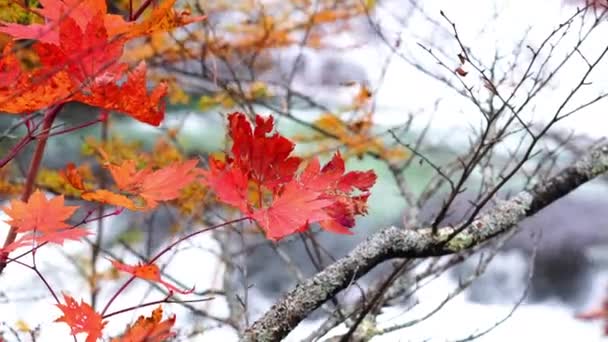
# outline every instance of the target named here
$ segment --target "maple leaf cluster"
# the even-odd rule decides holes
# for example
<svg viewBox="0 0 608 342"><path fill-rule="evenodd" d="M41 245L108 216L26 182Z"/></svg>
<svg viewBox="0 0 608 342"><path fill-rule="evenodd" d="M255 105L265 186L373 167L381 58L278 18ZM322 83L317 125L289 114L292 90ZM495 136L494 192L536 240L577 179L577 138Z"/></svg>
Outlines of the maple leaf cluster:
<svg viewBox="0 0 608 342"><path fill-rule="evenodd" d="M81 197L85 200L109 204L133 210L147 210L154 209L160 201L166 201L176 199L180 194L181 190L190 184L195 180L197 160L190 160L183 162L176 162L154 171L149 167L137 170L135 160L126 160L119 164L113 164L106 160L104 167L108 169L120 193L116 193L105 189L87 189L77 169L73 164L69 164L63 174L67 181L76 189L82 191Z"/></svg>
<svg viewBox="0 0 608 342"><path fill-rule="evenodd" d="M127 65L119 62L126 42L134 38L168 30L204 19L201 17L190 17L185 13L177 13L172 7L176 0L165 0L142 22L128 22L118 15L108 14L105 0L40 0L43 8L32 10L44 18L44 24L30 24L0 23L0 31L11 36L13 40L4 47L0 63L0 111L17 114L39 110L64 102L75 101L104 109L125 113L140 121L158 126L164 117L164 98L167 93L167 85L162 83L149 93L146 87L146 66L143 61L129 73ZM15 55L15 40L28 39L36 41L32 47L39 59L39 66L33 70L25 70Z"/></svg>
<svg viewBox="0 0 608 342"><path fill-rule="evenodd" d="M350 228L355 227L355 216L366 214L370 190L377 178L373 171L345 171L345 164L339 152L323 167L317 158L307 161L292 155L295 144L274 131L274 117L256 116L254 128L243 113L233 113L228 116L228 131L233 143L228 157L223 161L211 157L209 169L197 168L197 160L175 161L154 170L150 166L139 168L133 159L114 164L102 148L97 148L104 165L111 175L117 192L106 189L92 189L83 179L78 167L70 163L62 174L68 183L80 192L82 199L106 203L133 210L147 210L155 208L159 202L177 199L182 190L193 183L199 183L214 191L220 201L237 208L248 218L256 221L263 229L269 239L275 240L308 229L310 223L318 223L323 229L340 234L351 234ZM48 199L37 189L27 201L13 200L4 210L10 219L6 222L16 230L17 240L0 249L0 253L9 253L20 247L31 247L32 251L47 243L63 244L65 240L79 240L90 233L87 229L67 223L79 207L65 205L63 195ZM64 294L64 303L56 304L63 314L57 321L68 323L73 335L86 333L88 342L100 339L106 322L102 313L98 313L88 304ZM169 331L176 317L162 321L162 309L156 309L150 318L141 318L120 338L113 341L161 341L173 334ZM132 266L115 260L110 260L114 268L137 278L161 284L171 293L189 294L195 289L180 289L163 279L155 259Z"/></svg>
<svg viewBox="0 0 608 342"><path fill-rule="evenodd" d="M87 303L83 301L79 303L71 296L64 294L64 304L60 303L55 305L61 310L63 315L55 320L57 322L63 322L69 325L73 336L80 333L87 333L86 342L94 342L102 337L102 333L107 321L104 321L102 315L97 312ZM171 330L175 322L175 316L162 320L163 312L162 307L158 306L152 313L150 317L140 316L134 324L127 327L126 331L122 336L112 339L112 342L160 342L164 341L176 335Z"/></svg>
<svg viewBox="0 0 608 342"><path fill-rule="evenodd" d="M321 167L318 158L311 159L301 172L297 173L304 163L302 159L291 155L295 147L294 143L277 133L272 133L274 126L273 117L264 118L257 115L254 129L243 113L231 113L229 117L229 134L233 142L230 155L223 161L214 158L210 159L210 169L202 172L204 184L213 190L220 201L235 207L254 220L263 228L268 238L277 240L288 235L306 230L311 223L319 223L323 229L342 234L351 234L350 228L355 225L355 216L366 214L369 191L376 181L376 174L372 171L353 171L346 173L344 161L338 152L326 165ZM253 187L255 196L250 196L250 183Z"/></svg>

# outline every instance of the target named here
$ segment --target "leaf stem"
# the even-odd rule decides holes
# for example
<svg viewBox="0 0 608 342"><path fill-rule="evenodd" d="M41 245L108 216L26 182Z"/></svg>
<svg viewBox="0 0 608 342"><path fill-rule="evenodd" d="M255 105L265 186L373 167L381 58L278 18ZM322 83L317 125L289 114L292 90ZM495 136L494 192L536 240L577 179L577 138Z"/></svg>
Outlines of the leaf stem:
<svg viewBox="0 0 608 342"><path fill-rule="evenodd" d="M174 247L180 243L196 235L213 230L236 223L246 220L251 218L247 216L232 220L228 221L215 225L201 229L186 235L180 238L163 249L158 253L152 259L147 262L149 265L153 263L163 255L169 251ZM113 295L106 304L104 308L101 312L101 315L104 316L110 306L127 287L130 283L134 281L136 277L135 276L131 276Z"/></svg>
<svg viewBox="0 0 608 342"><path fill-rule="evenodd" d="M21 201L26 202L29 198L33 191L36 179L44 153L50 130L56 117L63 107L63 102L48 109L45 114L43 119L42 132L37 138L38 140L27 174L23 192L21 197ZM17 227L11 227L2 247L6 247L14 241L17 235ZM0 256L0 275L7 264L8 253L2 253Z"/></svg>

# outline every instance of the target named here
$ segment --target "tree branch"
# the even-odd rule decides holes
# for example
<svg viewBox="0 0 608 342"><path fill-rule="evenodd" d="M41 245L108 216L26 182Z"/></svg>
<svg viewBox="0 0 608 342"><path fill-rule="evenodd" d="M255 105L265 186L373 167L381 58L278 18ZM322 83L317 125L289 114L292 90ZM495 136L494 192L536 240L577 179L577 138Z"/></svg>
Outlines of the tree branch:
<svg viewBox="0 0 608 342"><path fill-rule="evenodd" d="M465 229L448 242L446 238L454 231L454 227L442 227L435 236L430 228L410 230L394 227L387 228L373 235L359 245L347 255L334 263L313 277L298 285L273 306L258 320L245 331L242 341L280 341L314 310L382 262L394 258L419 258L439 256L456 253L476 246L494 237L512 229L524 218L531 216L585 183L608 171L608 144L602 144L576 163L529 190L521 192L509 200L500 202L497 206L480 215Z"/></svg>

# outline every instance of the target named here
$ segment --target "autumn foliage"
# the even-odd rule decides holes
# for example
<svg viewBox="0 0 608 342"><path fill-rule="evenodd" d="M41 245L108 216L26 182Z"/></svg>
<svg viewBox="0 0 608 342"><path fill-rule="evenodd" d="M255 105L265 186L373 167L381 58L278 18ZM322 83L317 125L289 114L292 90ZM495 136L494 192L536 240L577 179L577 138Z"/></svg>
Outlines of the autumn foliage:
<svg viewBox="0 0 608 342"><path fill-rule="evenodd" d="M157 145L152 155L121 153L121 146L92 142L90 155L95 157L105 174L96 179L88 164L69 163L61 171L44 170L40 165L47 140L79 128L59 130L53 127L53 122L67 102L79 102L97 108L100 114L86 125L101 123L107 128L110 112L122 113L144 123L157 126L163 121L169 85L162 81L150 89L146 62L140 60L130 64L124 61L126 45L137 38L149 38L205 19L204 15L194 16L187 10L174 10L175 0L160 1L154 6L144 1L140 8L131 8L127 17L109 13L105 0L40 0L40 6L11 8L18 15L1 17L0 32L7 37L0 60L0 112L23 116L27 134L2 161L3 168L32 141L38 143L24 184L2 184L13 193L21 192L21 199L13 199L3 209L11 228L0 251L0 272L8 265L18 265L34 271L47 286L61 314L55 321L68 325L72 335L85 334L87 342L97 341L107 336L106 326L115 313L107 309L133 280L153 282L166 289L169 294L164 303L174 294L190 295L195 288L183 288L164 278L158 259L182 241L211 228L204 229L178 238L153 258L130 264L108 257L114 271L130 278L106 303L103 310L83 299L77 300L65 292L61 299L37 268L35 252L49 244L63 245L68 240L82 243L96 235L88 223L121 213L125 210L148 212L172 203L192 211L193 205L211 193L226 210L240 212L240 221L257 224L269 239L275 241L309 229L312 224L317 224L324 230L341 234L352 234L356 216L367 214L367 201L377 177L373 171L346 171L344 157L337 151L323 167L317 157L307 160L294 154L295 143L275 131L274 116L253 116L253 125L245 114L236 112L226 116L231 146L227 154L210 157L207 167L202 167L198 158L186 158L168 144ZM177 318L173 315L163 320L163 310L160 306L148 317L142 316L113 341L164 341L176 334L171 330ZM314 23L324 23L361 12L363 8L357 7L343 12L320 12L314 15ZM286 27L276 31L272 39L262 44L281 45L290 41L292 28ZM257 43L257 32L235 43L235 49L245 50ZM24 63L20 50L27 48L34 63ZM216 54L228 53L219 41L213 47ZM44 112L43 119L37 123L29 116L39 111ZM98 274L92 274L91 285L96 288ZM22 259L31 254L33 261L31 265ZM100 208L101 215L93 218L94 208ZM80 205L65 205L68 198ZM56 193L47 195L39 186ZM111 208L108 214L103 214L104 209ZM212 227L226 226L228 222Z"/></svg>
<svg viewBox="0 0 608 342"><path fill-rule="evenodd" d="M210 159L210 169L203 172L203 182L214 190L220 200L239 209L244 213L258 222L269 238L275 240L294 233L308 229L309 224L318 222L324 229L338 233L350 234L350 230L354 225L354 216L365 214L369 190L375 182L376 176L373 171L362 172L354 171L345 174L344 161L338 152L322 169L317 158L310 160L300 173L295 172L304 164L301 158L290 156L295 146L291 141L276 133L271 135L273 128L273 118L256 116L255 125L253 129L243 114L236 113L229 115L229 134L233 141L232 151L225 161ZM249 184L253 185L255 196L249 196ZM357 189L361 194L352 194Z"/></svg>

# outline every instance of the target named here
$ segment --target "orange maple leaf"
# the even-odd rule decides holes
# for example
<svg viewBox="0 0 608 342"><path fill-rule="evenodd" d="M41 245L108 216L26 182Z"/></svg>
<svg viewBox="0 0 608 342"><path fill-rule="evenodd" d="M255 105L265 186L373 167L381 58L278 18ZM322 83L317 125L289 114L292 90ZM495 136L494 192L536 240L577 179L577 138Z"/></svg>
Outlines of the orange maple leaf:
<svg viewBox="0 0 608 342"><path fill-rule="evenodd" d="M87 201L97 202L121 207L131 210L135 211L141 209L132 200L125 196L120 194L115 193L111 191L103 189L97 189L97 190L86 192L81 195L81 198Z"/></svg>
<svg viewBox="0 0 608 342"><path fill-rule="evenodd" d="M63 195L55 197L48 201L41 191L36 190L30 197L26 203L19 200L11 200L10 207L6 207L2 210L9 216L10 220L6 221L10 225L17 228L17 232L24 232L36 230L40 232L51 232L71 226L64 221L71 217L78 207L76 206L65 206Z"/></svg>
<svg viewBox="0 0 608 342"><path fill-rule="evenodd" d="M171 330L175 322L175 314L163 321L162 316L163 312L162 307L158 306L149 317L140 316L134 324L128 327L125 333L120 337L112 339L112 342L162 342L176 335Z"/></svg>
<svg viewBox="0 0 608 342"><path fill-rule="evenodd" d="M131 192L136 192L138 187L143 181L145 176L146 176L150 173L150 169L137 170L137 166L135 160L126 160L119 164L113 164L108 161L108 155L102 149L98 149L106 161L104 162L104 166L110 173L118 189L122 191Z"/></svg>
<svg viewBox="0 0 608 342"><path fill-rule="evenodd" d="M83 191L85 190L84 182L82 176L79 171L76 167L75 164L70 162L66 165L66 169L59 172L62 177L73 187L76 189Z"/></svg>
<svg viewBox="0 0 608 342"><path fill-rule="evenodd" d="M70 295L63 294L64 298L65 304L55 304L63 313L63 315L54 321L57 322L64 322L70 327L72 336L81 333L86 333L87 335L86 342L94 342L101 338L103 329L107 322L104 322L101 315L94 310L89 304L82 301L78 303Z"/></svg>
<svg viewBox="0 0 608 342"><path fill-rule="evenodd" d="M182 290L169 283L162 279L159 267L155 264L147 264L141 263L135 266L124 264L116 260L110 260L113 266L117 269L121 271L129 273L136 277L154 282L160 283L166 287L169 291L184 294L188 294L193 292L194 288L187 290Z"/></svg>
<svg viewBox="0 0 608 342"><path fill-rule="evenodd" d="M134 160L125 160L120 164L113 164L107 161L108 155L102 149L99 152L106 161L104 167L108 169L118 188L123 193L119 194L103 189L85 192L80 196L85 200L98 202L120 206L132 210L149 210L155 208L159 201L166 201L176 199L180 194L181 190L193 182L198 173L196 166L197 160L192 160L174 163L154 171L150 167L138 170ZM145 201L145 205L138 205L136 201L125 195L136 196Z"/></svg>
<svg viewBox="0 0 608 342"><path fill-rule="evenodd" d="M50 243L62 244L66 240L78 240L91 233L84 228L73 228L64 221L70 218L78 207L76 206L65 206L63 196L58 196L48 201L43 193L36 189L27 202L23 202L19 200L12 200L9 207L3 209L10 219L6 222L12 226L17 228L17 233L21 235L17 240L0 249L1 252L6 253L10 252L20 247L31 246L35 244Z"/></svg>
<svg viewBox="0 0 608 342"><path fill-rule="evenodd" d="M198 161L194 159L181 163L175 163L155 171L143 177L139 194L146 202L146 207L150 209L156 207L159 201L163 201L175 199L179 196L181 190L192 182L197 174L194 171Z"/></svg>

